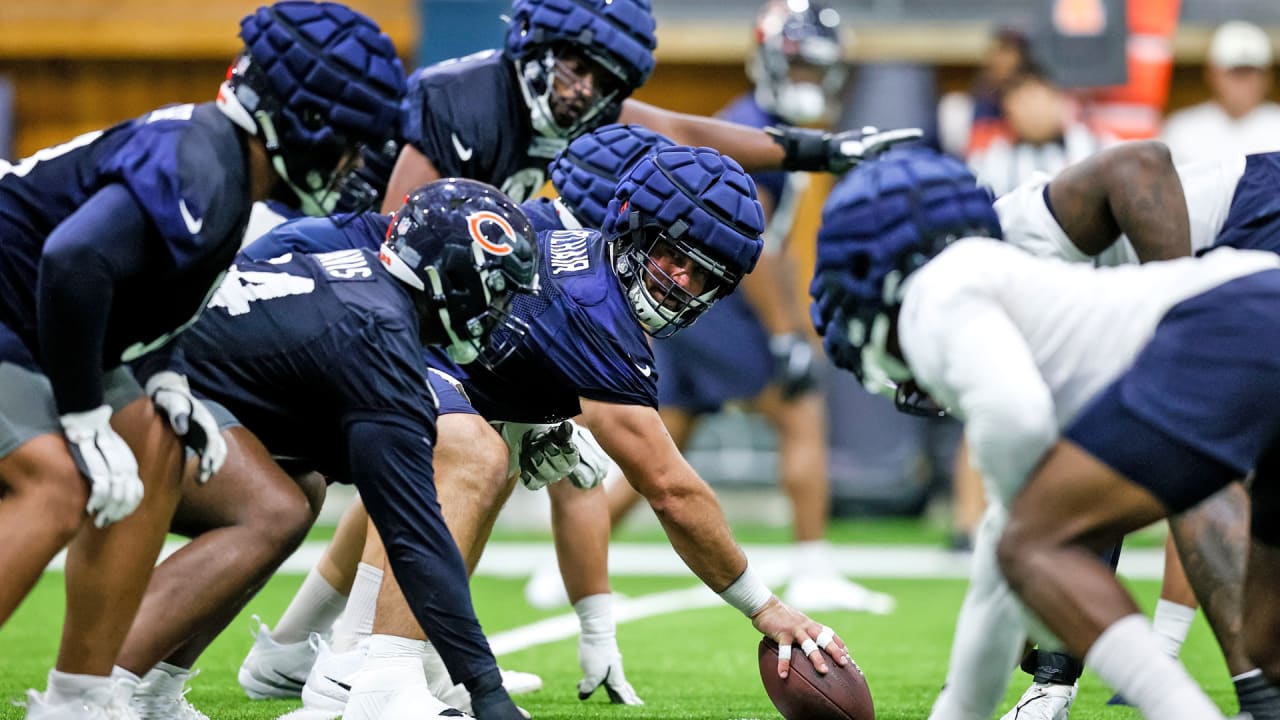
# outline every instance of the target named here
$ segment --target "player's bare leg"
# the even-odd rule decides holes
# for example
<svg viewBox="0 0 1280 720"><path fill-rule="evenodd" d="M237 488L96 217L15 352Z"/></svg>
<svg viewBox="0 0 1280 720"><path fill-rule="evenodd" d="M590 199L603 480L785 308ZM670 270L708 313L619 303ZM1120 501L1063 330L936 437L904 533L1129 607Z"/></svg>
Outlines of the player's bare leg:
<svg viewBox="0 0 1280 720"><path fill-rule="evenodd" d="M1246 652L1250 659L1273 685L1280 684L1280 609L1275 601L1280 589L1280 546L1269 544L1254 537L1249 555L1247 576L1244 594L1244 618L1249 630L1244 639Z"/></svg>
<svg viewBox="0 0 1280 720"><path fill-rule="evenodd" d="M33 586L55 555L73 539L85 521L85 509L89 487L74 463L62 434L45 434L28 441L0 460L0 573L6 580L0 584L0 627L4 624Z"/></svg>
<svg viewBox="0 0 1280 720"><path fill-rule="evenodd" d="M986 506L986 500L981 475L969 462L967 444L961 439L953 464L952 496L953 508L952 549L961 550L972 547L974 537Z"/></svg>
<svg viewBox="0 0 1280 720"><path fill-rule="evenodd" d="M109 675L142 599L181 492L181 468L185 456L176 436L148 399L139 398L112 416L112 426L134 451L146 493L137 510L119 522L100 529L87 524L69 545L66 568L67 608L57 666L58 672L105 676Z"/></svg>
<svg viewBox="0 0 1280 720"><path fill-rule="evenodd" d="M1081 657L1112 687L1122 693L1148 717L1168 720L1219 718L1223 717L1177 662L1167 656L1134 601L1098 556L1127 534L1167 515L1163 505L1148 491L1127 480L1071 442L1062 439L1050 451L1011 505L1009 524L998 547L1000 564L1012 589L1075 656Z"/></svg>
<svg viewBox="0 0 1280 720"><path fill-rule="evenodd" d="M136 621L121 652L118 665L141 677L161 659L176 667L189 668L203 648L188 642L198 633L210 640L225 626L305 537L324 494L322 485L314 506L300 487L273 460L259 440L242 427L232 427L223 433L228 445L227 462L206 486L197 486L189 476L171 529L194 539L163 562L154 573Z"/></svg>

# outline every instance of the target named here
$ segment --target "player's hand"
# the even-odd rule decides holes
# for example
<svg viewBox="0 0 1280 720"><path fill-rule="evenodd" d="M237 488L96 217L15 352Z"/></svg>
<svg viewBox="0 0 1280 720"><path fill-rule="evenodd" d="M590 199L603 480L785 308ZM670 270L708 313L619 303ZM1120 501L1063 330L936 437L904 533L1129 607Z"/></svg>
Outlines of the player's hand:
<svg viewBox="0 0 1280 720"><path fill-rule="evenodd" d="M573 424L568 420L556 425L535 425L522 436L520 444L520 480L529 490L538 490L569 475L579 463L579 455L574 440Z"/></svg>
<svg viewBox="0 0 1280 720"><path fill-rule="evenodd" d="M785 333L770 337L769 345L774 364L774 381L778 384L783 400L790 400L814 388L817 382L813 351L804 335L800 333Z"/></svg>
<svg viewBox="0 0 1280 720"><path fill-rule="evenodd" d="M791 646L798 643L819 673L825 674L830 669L825 656L829 656L840 666L846 666L850 661L849 654L844 642L831 629L812 620L802 613L786 605L774 597L758 612L752 617L752 622L757 630L775 640L779 646L778 675L784 679L789 675Z"/></svg>
<svg viewBox="0 0 1280 720"><path fill-rule="evenodd" d="M897 144L919 139L924 133L918 128L891 129L883 131L870 126L856 130L834 133L816 129L777 126L765 128L784 149L784 159L782 164L783 170L846 172L863 160L880 154Z"/></svg>
<svg viewBox="0 0 1280 720"><path fill-rule="evenodd" d="M172 371L163 371L154 375L147 381L145 390L159 412L168 422L185 446L196 452L199 458L198 482L202 484L208 481L221 467L227 457L227 447L214 418L205 405L193 396L186 377Z"/></svg>
<svg viewBox="0 0 1280 720"><path fill-rule="evenodd" d="M61 415L60 420L74 460L79 470L90 482L90 494L85 510L94 517L94 524L100 528L124 518L136 509L143 497L143 485L138 474L137 462L132 451L123 439L110 427L111 407L105 404L89 411Z"/></svg>
<svg viewBox="0 0 1280 720"><path fill-rule="evenodd" d="M571 421L573 428L573 439L579 458L577 466L568 475L570 482L576 487L582 489L590 489L600 485L608 474L612 460L598 443L588 428Z"/></svg>
<svg viewBox="0 0 1280 720"><path fill-rule="evenodd" d="M617 645L615 633L583 633L579 640L579 663L584 675L578 686L578 696L580 700L587 700L602 684L613 704L640 705L644 703L626 679L623 669L622 658Z"/></svg>

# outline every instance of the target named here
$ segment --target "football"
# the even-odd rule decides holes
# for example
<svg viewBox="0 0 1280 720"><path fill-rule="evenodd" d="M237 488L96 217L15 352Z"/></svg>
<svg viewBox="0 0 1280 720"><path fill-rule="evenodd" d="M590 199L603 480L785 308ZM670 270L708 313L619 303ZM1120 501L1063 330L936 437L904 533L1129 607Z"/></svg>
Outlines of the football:
<svg viewBox="0 0 1280 720"><path fill-rule="evenodd" d="M758 647L759 668L763 684L769 697L777 709L786 720L874 720L875 715L872 697L863 673L854 661L842 668L829 660L830 671L825 675L819 674L807 657L795 645L791 658L791 671L787 679L779 678L777 673L778 645L772 638L762 637Z"/></svg>

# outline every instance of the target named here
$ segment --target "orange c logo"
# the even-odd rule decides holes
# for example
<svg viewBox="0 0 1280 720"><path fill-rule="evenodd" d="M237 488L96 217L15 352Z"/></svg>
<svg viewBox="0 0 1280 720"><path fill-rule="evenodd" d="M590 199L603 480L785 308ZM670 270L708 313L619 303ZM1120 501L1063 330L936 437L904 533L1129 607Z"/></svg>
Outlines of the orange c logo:
<svg viewBox="0 0 1280 720"><path fill-rule="evenodd" d="M500 256L508 255L513 252L513 248L506 238L514 238L516 234L515 230L505 218L493 211L480 211L469 214L467 219L470 235L488 253ZM493 222L503 234L497 243L487 237L482 229L485 222Z"/></svg>

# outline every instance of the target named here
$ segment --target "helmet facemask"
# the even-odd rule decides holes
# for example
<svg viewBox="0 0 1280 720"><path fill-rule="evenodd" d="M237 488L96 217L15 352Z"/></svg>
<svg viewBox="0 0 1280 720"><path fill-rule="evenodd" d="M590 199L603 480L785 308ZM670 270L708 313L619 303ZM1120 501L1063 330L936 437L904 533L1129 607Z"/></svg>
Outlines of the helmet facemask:
<svg viewBox="0 0 1280 720"><path fill-rule="evenodd" d="M683 328L690 326L717 301L735 287L739 279L723 263L675 236L684 233L672 232L639 224L639 213L631 213L632 229L614 241L613 247L615 268L624 286L633 311L647 333L657 338L669 337ZM691 286L701 285L691 290L682 286L658 260L664 257L672 259L677 266L687 266Z"/></svg>
<svg viewBox="0 0 1280 720"><path fill-rule="evenodd" d="M517 61L520 88L530 113L531 124L536 132L545 137L569 140L617 116L621 103L630 92L623 66L609 55L589 48L560 43L534 51L527 59Z"/></svg>
<svg viewBox="0 0 1280 720"><path fill-rule="evenodd" d="M770 5L763 11L756 30L756 51L748 61L747 71L755 86L755 99L761 107L791 124L809 124L830 120L835 99L844 85L846 75L838 32L838 17L833 9L809 7L796 13L784 5Z"/></svg>

